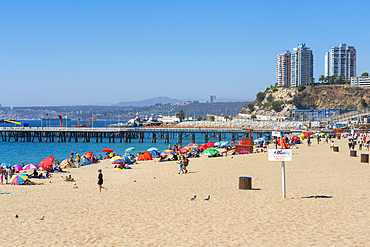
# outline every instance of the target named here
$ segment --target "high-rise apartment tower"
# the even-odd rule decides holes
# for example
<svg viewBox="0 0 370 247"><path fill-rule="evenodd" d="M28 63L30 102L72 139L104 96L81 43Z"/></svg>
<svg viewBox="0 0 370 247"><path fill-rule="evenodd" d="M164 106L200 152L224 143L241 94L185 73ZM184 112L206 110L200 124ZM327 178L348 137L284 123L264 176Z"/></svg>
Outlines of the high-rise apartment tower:
<svg viewBox="0 0 370 247"><path fill-rule="evenodd" d="M307 86L308 84L309 86L309 79L314 76L313 75L313 54L309 47L306 47L304 43L299 45L293 49L292 53L291 51L290 62L290 72L291 76L290 79L290 83L292 87L297 87L302 84Z"/></svg>
<svg viewBox="0 0 370 247"><path fill-rule="evenodd" d="M290 52L286 50L283 54L281 54L277 55L276 60L276 82L278 85L279 86L290 86Z"/></svg>
<svg viewBox="0 0 370 247"><path fill-rule="evenodd" d="M325 58L325 77L329 76L333 76L333 75L337 77L342 76L343 80L346 80L350 81L351 77L356 77L356 51L354 46L348 46L345 44L340 44L339 47L333 47L326 53Z"/></svg>

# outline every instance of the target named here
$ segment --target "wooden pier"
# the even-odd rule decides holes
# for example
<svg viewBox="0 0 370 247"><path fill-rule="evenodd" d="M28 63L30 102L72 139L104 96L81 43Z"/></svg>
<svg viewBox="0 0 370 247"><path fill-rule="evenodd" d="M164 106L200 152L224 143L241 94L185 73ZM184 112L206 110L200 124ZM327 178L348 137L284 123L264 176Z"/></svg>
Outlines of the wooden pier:
<svg viewBox="0 0 370 247"><path fill-rule="evenodd" d="M150 140L154 144L157 140L161 140L165 143L169 143L171 139L177 139L177 143L183 143L184 140L196 143L196 135L199 142L207 142L211 140L222 141L226 141L229 137L231 142L243 138L250 138L250 133L267 133L273 131L273 129L254 130L251 132L251 128L201 128L191 127L187 128L165 127L135 128L80 128L50 127L46 128L38 127L10 127L0 129L0 141L3 142L95 142L103 142L103 139L108 139L111 143L118 142L130 142L134 139L137 139L139 143ZM293 130L281 130L286 133L289 133Z"/></svg>

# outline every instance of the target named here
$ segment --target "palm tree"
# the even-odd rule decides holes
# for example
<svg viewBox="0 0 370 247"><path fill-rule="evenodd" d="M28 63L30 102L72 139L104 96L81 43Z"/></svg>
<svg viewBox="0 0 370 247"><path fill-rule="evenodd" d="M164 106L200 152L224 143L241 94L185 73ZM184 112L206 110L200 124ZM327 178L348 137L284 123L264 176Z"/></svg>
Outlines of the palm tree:
<svg viewBox="0 0 370 247"><path fill-rule="evenodd" d="M319 82L320 80L322 84L325 80L325 79L324 75L321 75L319 79Z"/></svg>

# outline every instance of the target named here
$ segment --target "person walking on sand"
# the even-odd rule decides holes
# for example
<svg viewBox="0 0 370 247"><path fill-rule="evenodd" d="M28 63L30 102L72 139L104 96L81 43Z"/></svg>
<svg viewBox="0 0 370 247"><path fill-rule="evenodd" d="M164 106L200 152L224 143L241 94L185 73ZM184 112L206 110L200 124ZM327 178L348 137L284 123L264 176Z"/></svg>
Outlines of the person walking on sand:
<svg viewBox="0 0 370 247"><path fill-rule="evenodd" d="M97 184L99 185L99 192L97 193L101 193L101 190L102 188L106 190L108 189L102 186L103 184L103 176L102 171L100 168L98 171L99 175L98 173L98 180Z"/></svg>
<svg viewBox="0 0 370 247"><path fill-rule="evenodd" d="M307 140L308 147L311 146L311 142L310 144L311 141L309 136Z"/></svg>

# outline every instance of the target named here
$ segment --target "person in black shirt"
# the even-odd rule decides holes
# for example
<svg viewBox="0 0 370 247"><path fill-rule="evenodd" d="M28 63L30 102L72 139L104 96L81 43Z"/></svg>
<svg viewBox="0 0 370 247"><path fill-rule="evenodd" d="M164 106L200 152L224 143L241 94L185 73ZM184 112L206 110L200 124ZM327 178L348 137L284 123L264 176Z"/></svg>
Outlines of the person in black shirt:
<svg viewBox="0 0 370 247"><path fill-rule="evenodd" d="M103 182L103 177L102 170L100 169L97 171L99 172L98 176L98 180L97 184L99 185L99 192L97 193L101 193L101 190L102 188L107 190L108 189L102 186Z"/></svg>

